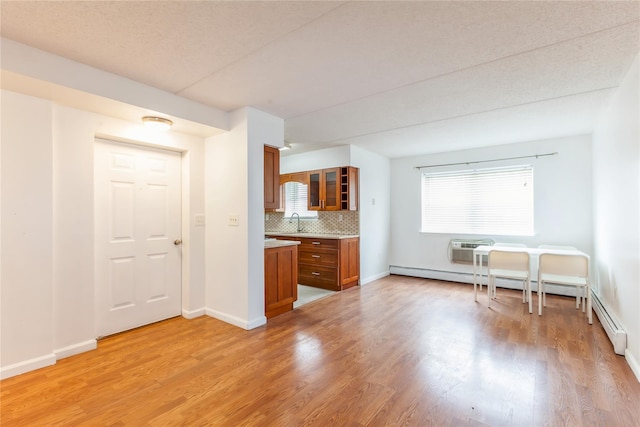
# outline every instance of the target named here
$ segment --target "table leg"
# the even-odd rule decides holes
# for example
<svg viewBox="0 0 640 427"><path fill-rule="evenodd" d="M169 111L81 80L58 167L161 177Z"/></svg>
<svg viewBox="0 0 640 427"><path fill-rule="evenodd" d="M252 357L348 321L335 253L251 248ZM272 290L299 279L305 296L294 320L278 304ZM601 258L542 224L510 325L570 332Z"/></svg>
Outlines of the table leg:
<svg viewBox="0 0 640 427"><path fill-rule="evenodd" d="M476 255L477 254L473 253L473 274L474 294L474 301L477 302L477 289L476 270Z"/></svg>

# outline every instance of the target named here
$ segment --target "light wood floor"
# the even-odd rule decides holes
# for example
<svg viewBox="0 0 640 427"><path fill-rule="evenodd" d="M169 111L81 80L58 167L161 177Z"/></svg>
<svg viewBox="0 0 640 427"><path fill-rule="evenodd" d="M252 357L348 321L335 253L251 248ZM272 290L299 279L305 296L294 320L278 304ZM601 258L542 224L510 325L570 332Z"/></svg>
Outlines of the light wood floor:
<svg viewBox="0 0 640 427"><path fill-rule="evenodd" d="M97 350L58 361L57 365L1 381L1 426L87 425L132 426L150 425L227 426L469 426L640 426L640 385L621 356L616 356L596 316L590 327L583 312L575 310L573 298L548 296L548 306L541 317L528 314L520 292L498 289L498 301L488 310L485 295L474 304L472 286L397 276L393 276L336 294L270 320L267 325L248 332L208 317L191 320L176 318L101 340Z"/></svg>

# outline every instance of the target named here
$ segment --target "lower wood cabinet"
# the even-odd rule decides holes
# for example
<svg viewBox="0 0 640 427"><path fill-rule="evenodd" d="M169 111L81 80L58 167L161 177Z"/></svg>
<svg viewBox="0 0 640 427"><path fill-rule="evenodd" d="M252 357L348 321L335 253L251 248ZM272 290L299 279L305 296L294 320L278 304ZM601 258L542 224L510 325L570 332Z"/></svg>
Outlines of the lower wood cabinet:
<svg viewBox="0 0 640 427"><path fill-rule="evenodd" d="M295 240L300 241L298 258L298 283L304 285L336 291L344 290L357 285L359 281L359 237L354 237L338 239L332 238L312 238L286 237L287 240Z"/></svg>
<svg viewBox="0 0 640 427"><path fill-rule="evenodd" d="M264 249L265 257L265 317L270 318L293 309L293 304L297 299L298 271L298 245L291 245L282 247L268 248Z"/></svg>
<svg viewBox="0 0 640 427"><path fill-rule="evenodd" d="M359 278L359 238L352 238L350 239L344 239L340 240L340 286L344 289L358 284Z"/></svg>

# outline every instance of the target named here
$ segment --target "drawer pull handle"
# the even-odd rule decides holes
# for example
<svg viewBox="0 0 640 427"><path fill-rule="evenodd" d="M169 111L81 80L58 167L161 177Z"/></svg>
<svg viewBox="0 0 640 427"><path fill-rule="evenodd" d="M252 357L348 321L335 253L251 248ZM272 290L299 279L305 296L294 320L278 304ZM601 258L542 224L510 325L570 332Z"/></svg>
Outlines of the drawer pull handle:
<svg viewBox="0 0 640 427"><path fill-rule="evenodd" d="M320 276L320 273L316 272L312 272L311 274L315 276Z"/></svg>
<svg viewBox="0 0 640 427"><path fill-rule="evenodd" d="M315 241L311 243L314 245L319 245L322 243L318 242L315 242Z"/></svg>
<svg viewBox="0 0 640 427"><path fill-rule="evenodd" d="M322 256L318 255L311 255L312 258L319 258Z"/></svg>

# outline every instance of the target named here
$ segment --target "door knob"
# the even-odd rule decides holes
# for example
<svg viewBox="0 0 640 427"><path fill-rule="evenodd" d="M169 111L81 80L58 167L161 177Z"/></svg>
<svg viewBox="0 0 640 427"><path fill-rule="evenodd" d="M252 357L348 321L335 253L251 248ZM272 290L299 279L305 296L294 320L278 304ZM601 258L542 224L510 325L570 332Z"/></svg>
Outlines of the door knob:
<svg viewBox="0 0 640 427"><path fill-rule="evenodd" d="M174 245L179 246L177 245L181 245L182 242L181 239L177 239L174 241Z"/></svg>

